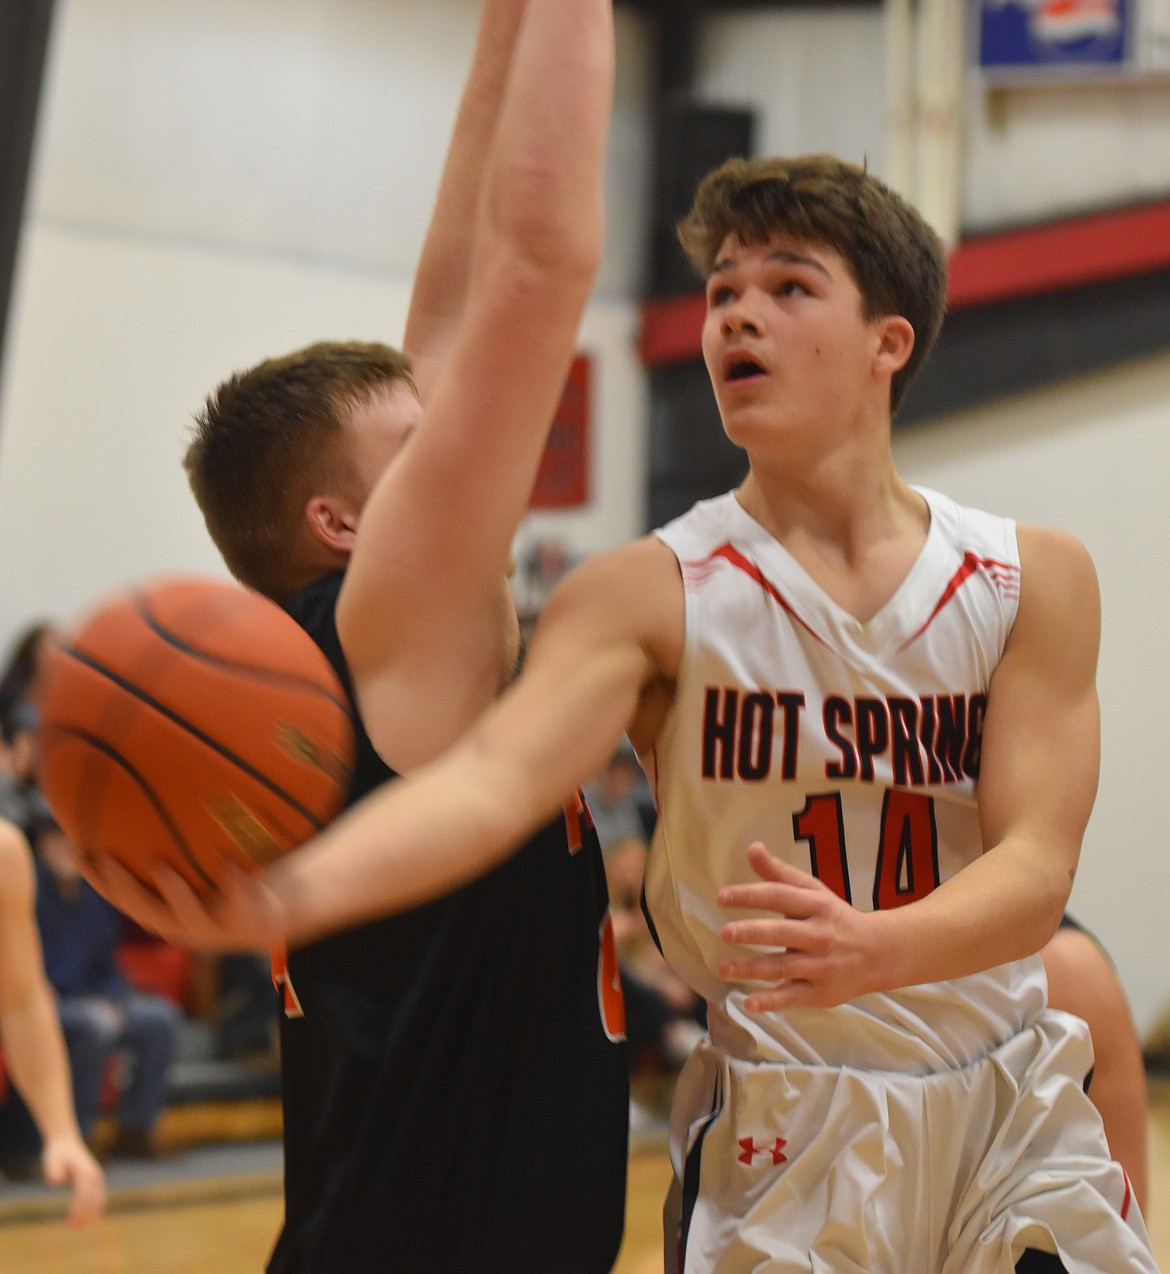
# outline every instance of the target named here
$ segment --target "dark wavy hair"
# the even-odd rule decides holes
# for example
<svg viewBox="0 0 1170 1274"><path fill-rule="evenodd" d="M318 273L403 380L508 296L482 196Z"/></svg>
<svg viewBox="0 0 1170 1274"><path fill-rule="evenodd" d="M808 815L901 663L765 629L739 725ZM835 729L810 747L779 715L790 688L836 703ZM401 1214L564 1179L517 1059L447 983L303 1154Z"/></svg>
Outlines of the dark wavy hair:
<svg viewBox="0 0 1170 1274"><path fill-rule="evenodd" d="M792 158L732 159L710 173L701 184L691 210L678 226L679 240L692 263L704 278L710 274L722 244L733 232L746 244L761 244L779 230L803 242L829 247L844 259L859 289L866 320L895 314L906 318L914 328L915 344L907 364L892 378L890 411L895 411L937 338L945 313L947 278L946 251L939 237L915 209L865 169L825 154Z"/></svg>

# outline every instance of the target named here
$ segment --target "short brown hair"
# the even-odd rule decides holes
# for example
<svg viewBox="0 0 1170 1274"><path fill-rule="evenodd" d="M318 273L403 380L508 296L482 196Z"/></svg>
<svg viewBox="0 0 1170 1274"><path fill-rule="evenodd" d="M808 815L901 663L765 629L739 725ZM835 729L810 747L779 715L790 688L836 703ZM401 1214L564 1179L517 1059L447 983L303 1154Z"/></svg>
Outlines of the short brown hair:
<svg viewBox="0 0 1170 1274"><path fill-rule="evenodd" d="M304 532L302 511L309 497L332 485L344 485L352 475L346 450L339 444L354 407L400 381L414 388L409 360L401 352L379 343L321 342L229 376L208 398L197 418L183 464L210 534L233 576L279 602L307 582L301 555Z"/></svg>
<svg viewBox="0 0 1170 1274"><path fill-rule="evenodd" d="M862 296L863 315L868 320L895 314L907 318L915 332L915 344L907 364L894 375L891 387L891 411L895 410L936 340L945 312L947 277L946 254L940 238L915 209L866 170L829 155L811 155L794 158L732 159L710 173L701 184L690 212L678 227L679 238L690 260L704 278L710 274L722 244L733 233L749 244L765 243L778 230L804 242L825 246L837 252L848 266Z"/></svg>

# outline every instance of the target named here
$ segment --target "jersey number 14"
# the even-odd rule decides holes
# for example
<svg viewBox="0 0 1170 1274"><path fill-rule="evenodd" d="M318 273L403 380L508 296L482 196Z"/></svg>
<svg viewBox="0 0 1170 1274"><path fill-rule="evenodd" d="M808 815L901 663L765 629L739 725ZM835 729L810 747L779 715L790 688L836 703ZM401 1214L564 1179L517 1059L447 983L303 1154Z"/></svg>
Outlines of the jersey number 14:
<svg viewBox="0 0 1170 1274"><path fill-rule="evenodd" d="M923 898L940 884L937 833L933 798L914 792L889 788L885 793L874 876L872 904L874 911L893 908ZM853 901L844 829L841 794L837 793L810 794L802 810L793 815L794 837L808 843L813 874L848 903Z"/></svg>

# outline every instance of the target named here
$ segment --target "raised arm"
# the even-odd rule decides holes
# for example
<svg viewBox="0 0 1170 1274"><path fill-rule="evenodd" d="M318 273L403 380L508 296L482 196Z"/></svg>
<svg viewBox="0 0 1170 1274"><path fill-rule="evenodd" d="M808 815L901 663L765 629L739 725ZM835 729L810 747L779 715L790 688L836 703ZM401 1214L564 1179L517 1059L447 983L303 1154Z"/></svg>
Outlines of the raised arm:
<svg viewBox="0 0 1170 1274"><path fill-rule="evenodd" d="M375 488L362 517L338 610L338 625L367 727L384 759L403 770L439 754L490 702L510 673L517 645L516 619L505 582L513 535L527 505L543 445L567 374L577 329L601 255L603 231L601 178L614 74L611 0L529 0L524 12L479 196L465 306L418 428Z"/></svg>
<svg viewBox="0 0 1170 1274"><path fill-rule="evenodd" d="M726 941L787 948L772 955L728 961L722 971L727 977L756 977L778 982L776 989L751 996L752 1009L782 1008L792 1004L837 1004L864 992L954 978L1037 952L1055 932L1070 891L1099 777L1099 711L1095 680L1100 631L1100 601L1095 571L1086 550L1071 536L1051 529L1019 528L1023 584L1019 610L1003 656L991 680L983 736L978 796L984 854L921 900L893 910L862 914L835 897L821 882L771 858L762 847L752 848L751 863L767 883L732 886L721 891L720 902L729 907L760 907L780 913L780 918L731 921L723 931Z"/></svg>
<svg viewBox="0 0 1170 1274"><path fill-rule="evenodd" d="M492 147L521 20L529 0L484 0L471 69L461 100L435 204L414 282L403 347L412 361L415 382L423 402L428 399L447 352L467 296L476 215L487 159Z"/></svg>
<svg viewBox="0 0 1170 1274"><path fill-rule="evenodd" d="M52 990L45 976L35 919L34 884L30 852L17 828L0 820L0 1036L4 1044L6 1064L44 1139L43 1163L46 1180L53 1184L70 1184L73 1194L68 1218L71 1224L82 1224L101 1212L106 1197L102 1171L84 1144L74 1114L69 1064Z"/></svg>

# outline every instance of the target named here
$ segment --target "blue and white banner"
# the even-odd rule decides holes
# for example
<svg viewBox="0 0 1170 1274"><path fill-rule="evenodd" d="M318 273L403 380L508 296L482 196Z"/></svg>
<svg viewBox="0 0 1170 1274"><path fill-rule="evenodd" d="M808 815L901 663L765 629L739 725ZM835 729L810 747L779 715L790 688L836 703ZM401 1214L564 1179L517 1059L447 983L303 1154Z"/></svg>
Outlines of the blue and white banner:
<svg viewBox="0 0 1170 1274"><path fill-rule="evenodd" d="M978 0L978 45L980 66L987 72L1031 72L1049 75L1064 71L1074 75L1093 70L1125 71L1133 60L1132 13L1134 0Z"/></svg>

